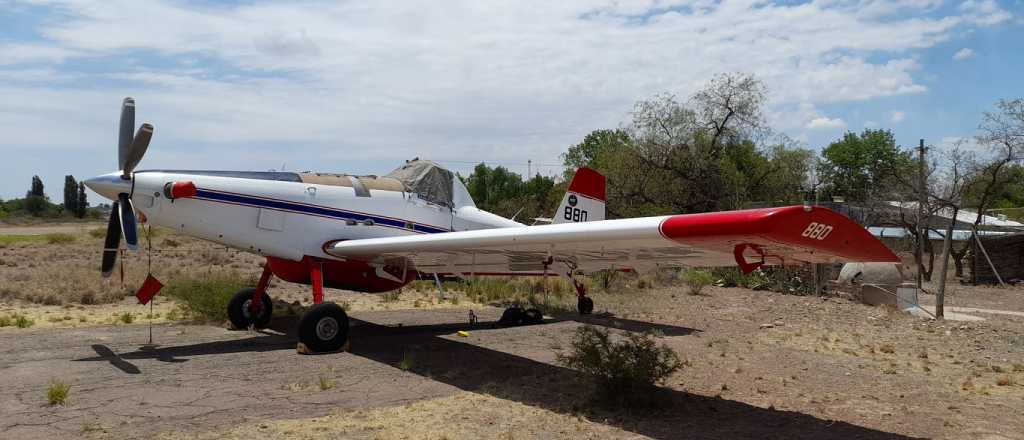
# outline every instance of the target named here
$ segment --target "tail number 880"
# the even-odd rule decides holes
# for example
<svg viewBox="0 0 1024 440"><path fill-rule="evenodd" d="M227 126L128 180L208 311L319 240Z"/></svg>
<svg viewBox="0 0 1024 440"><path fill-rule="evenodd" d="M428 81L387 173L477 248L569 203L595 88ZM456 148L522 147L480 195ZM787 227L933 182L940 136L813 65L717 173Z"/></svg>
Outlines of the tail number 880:
<svg viewBox="0 0 1024 440"><path fill-rule="evenodd" d="M829 225L812 222L805 229L800 236L818 240L823 240L834 230L833 226Z"/></svg>
<svg viewBox="0 0 1024 440"><path fill-rule="evenodd" d="M567 205L564 209L564 213L563 215L564 219L569 221L576 222L587 222L587 211L576 208Z"/></svg>

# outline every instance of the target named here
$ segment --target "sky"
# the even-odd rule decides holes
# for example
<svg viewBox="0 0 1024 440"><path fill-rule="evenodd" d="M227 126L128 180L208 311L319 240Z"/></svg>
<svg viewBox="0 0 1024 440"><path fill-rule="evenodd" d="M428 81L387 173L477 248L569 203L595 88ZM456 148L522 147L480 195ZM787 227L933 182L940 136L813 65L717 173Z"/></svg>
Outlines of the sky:
<svg viewBox="0 0 1024 440"><path fill-rule="evenodd" d="M982 114L999 100L1024 96L1024 0L905 0L725 1L690 0L392 1L122 1L0 0L0 198L23 197L35 173L42 177L51 198L60 199L65 174L81 178L116 171L118 117L123 96L137 99L137 123L152 122L156 132L140 169L309 170L382 175L412 157L431 159L464 174L476 163L503 165L517 172L561 173L560 154L592 130L620 127L629 121L634 102L665 92L686 98L719 72L754 73L770 90L766 113L773 129L817 151L847 131L891 128L902 145L945 144L975 135Z"/></svg>

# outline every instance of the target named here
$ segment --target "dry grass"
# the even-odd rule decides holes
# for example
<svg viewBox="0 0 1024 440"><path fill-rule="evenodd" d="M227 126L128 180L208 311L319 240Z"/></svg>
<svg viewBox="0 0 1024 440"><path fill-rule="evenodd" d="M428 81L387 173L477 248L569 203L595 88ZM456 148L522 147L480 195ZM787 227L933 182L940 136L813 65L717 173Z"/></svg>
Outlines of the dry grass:
<svg viewBox="0 0 1024 440"><path fill-rule="evenodd" d="M67 244L76 241L76 236L66 233L51 233L43 235L47 244Z"/></svg>
<svg viewBox="0 0 1024 440"><path fill-rule="evenodd" d="M321 391L324 391L332 389L336 386L335 380L329 377L321 374L318 378L318 386Z"/></svg>
<svg viewBox="0 0 1024 440"><path fill-rule="evenodd" d="M120 265L116 265L112 278L104 280L99 273L100 257L105 229L97 227L73 234L65 233L53 233L45 235L0 235L0 301L8 302L15 301L47 305L116 303L131 295L147 274L147 256L145 250L124 253L124 289L121 285ZM161 241L155 241L152 263L154 274L160 279L194 278L242 269L254 272L258 271L259 258L253 255L239 252L188 237L173 235L168 231L154 228L154 236L167 236ZM174 246L160 246L172 242Z"/></svg>
<svg viewBox="0 0 1024 440"><path fill-rule="evenodd" d="M257 424L249 423L230 428L203 433L165 433L155 437L164 440L203 439L297 438L310 439L369 438L386 440L411 439L513 438L517 439L540 438L597 438L618 439L637 438L636 434L576 415L566 414L493 397L485 394L464 392L450 397L426 400L408 404L371 409L343 410L327 416L308 419L270 421Z"/></svg>
<svg viewBox="0 0 1024 440"><path fill-rule="evenodd" d="M54 380L48 385L46 395L49 405L53 406L66 404L70 388L70 385L58 380Z"/></svg>

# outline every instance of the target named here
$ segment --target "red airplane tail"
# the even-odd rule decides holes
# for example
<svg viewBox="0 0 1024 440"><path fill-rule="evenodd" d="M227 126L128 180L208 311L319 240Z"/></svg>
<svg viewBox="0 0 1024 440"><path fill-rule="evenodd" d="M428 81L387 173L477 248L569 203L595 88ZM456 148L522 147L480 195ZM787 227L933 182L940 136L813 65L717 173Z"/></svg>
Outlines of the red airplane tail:
<svg viewBox="0 0 1024 440"><path fill-rule="evenodd" d="M606 180L604 176L591 168L583 167L577 170L562 201L553 217L552 222L556 224L561 223L599 221L605 219L606 192Z"/></svg>

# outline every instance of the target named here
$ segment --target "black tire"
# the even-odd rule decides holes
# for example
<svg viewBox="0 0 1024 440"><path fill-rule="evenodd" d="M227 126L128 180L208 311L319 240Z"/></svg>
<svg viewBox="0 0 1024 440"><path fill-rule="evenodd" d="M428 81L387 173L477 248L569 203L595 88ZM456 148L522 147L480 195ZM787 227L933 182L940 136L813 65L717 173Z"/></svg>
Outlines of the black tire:
<svg viewBox="0 0 1024 440"><path fill-rule="evenodd" d="M541 311L535 308L531 308L526 310L523 314L523 318L522 320L524 324L529 325L535 324L539 324L543 322L543 315Z"/></svg>
<svg viewBox="0 0 1024 440"><path fill-rule="evenodd" d="M313 352L333 352L342 349L346 342L349 329L349 320L345 311L341 307L334 303L325 302L314 306L305 313L300 320L298 332L299 340L309 350Z"/></svg>
<svg viewBox="0 0 1024 440"><path fill-rule="evenodd" d="M582 315L588 315L592 313L594 305L593 300L589 297L581 297L578 301L578 312Z"/></svg>
<svg viewBox="0 0 1024 440"><path fill-rule="evenodd" d="M501 317L498 321L498 324L504 326L516 326L522 324L524 316L524 310L517 306L513 306L505 309Z"/></svg>
<svg viewBox="0 0 1024 440"><path fill-rule="evenodd" d="M265 291L261 298L261 312L254 316L250 309L252 297L256 288L247 288L236 293L229 302L227 310L228 316L233 328L240 330L249 328L250 325L256 328L263 328L267 326L271 319L273 311L273 304L269 295Z"/></svg>

